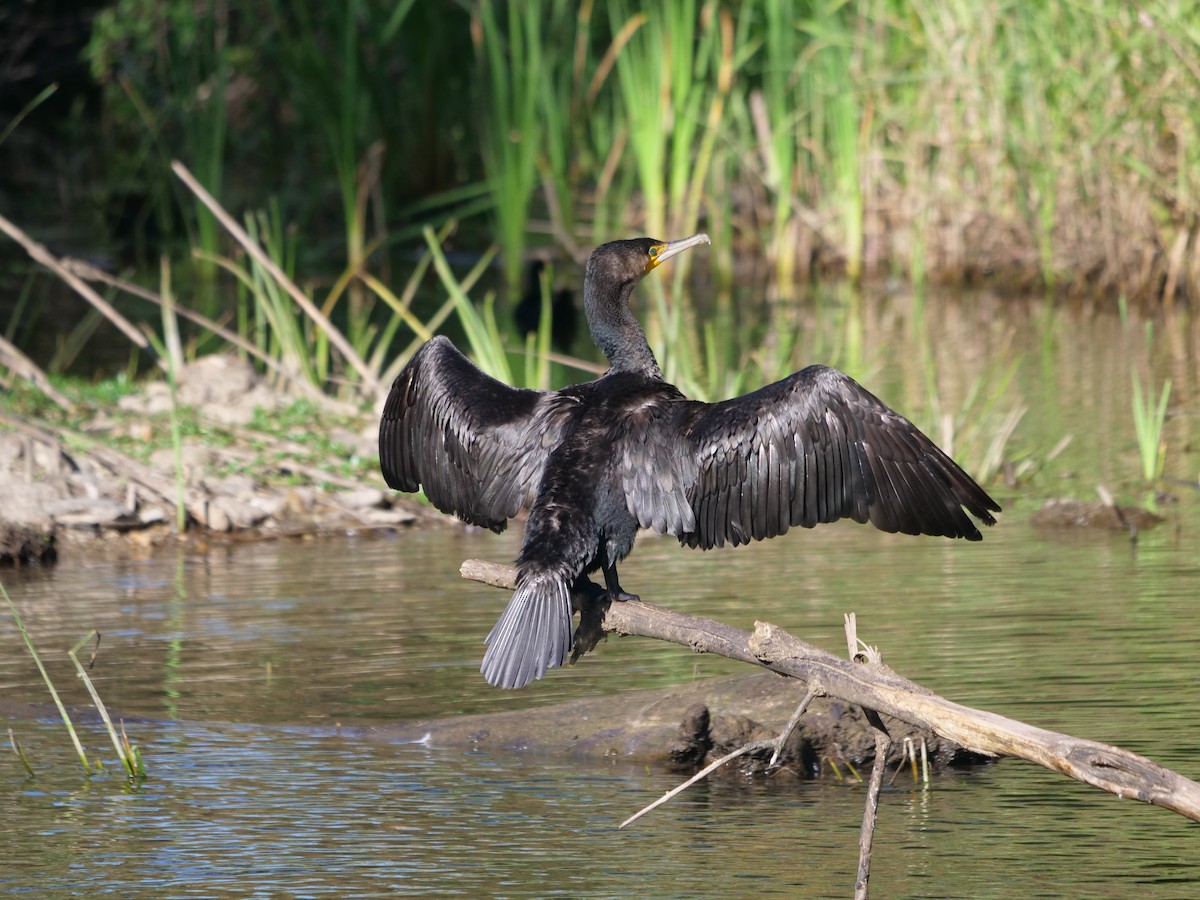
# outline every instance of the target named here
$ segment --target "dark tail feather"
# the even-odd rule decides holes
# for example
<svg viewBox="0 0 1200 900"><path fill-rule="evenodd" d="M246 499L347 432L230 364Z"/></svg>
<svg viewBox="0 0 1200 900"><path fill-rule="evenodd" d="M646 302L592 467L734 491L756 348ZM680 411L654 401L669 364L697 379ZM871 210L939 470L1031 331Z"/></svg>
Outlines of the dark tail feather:
<svg viewBox="0 0 1200 900"><path fill-rule="evenodd" d="M544 675L547 669L559 666L566 660L571 641L571 605L568 585L560 579L546 573L538 573L527 578L517 591L485 641L487 648L480 670L489 684L503 688L519 688Z"/></svg>

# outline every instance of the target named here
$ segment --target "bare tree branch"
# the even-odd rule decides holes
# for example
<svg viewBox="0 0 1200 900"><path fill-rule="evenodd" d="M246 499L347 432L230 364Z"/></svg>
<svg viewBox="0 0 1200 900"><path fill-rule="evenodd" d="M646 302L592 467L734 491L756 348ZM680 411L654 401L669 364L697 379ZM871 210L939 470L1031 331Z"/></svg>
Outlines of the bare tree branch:
<svg viewBox="0 0 1200 900"><path fill-rule="evenodd" d="M1150 760L1117 747L1046 730L995 714L956 704L899 675L882 663L862 663L844 660L767 623L757 623L752 634L712 620L684 615L643 602L612 603L598 619L600 632L651 637L756 665L806 682L811 689L926 729L981 754L1017 756L1127 799L1135 799L1168 809L1200 822L1200 785ZM513 590L515 569L471 559L462 565L463 577ZM576 643L594 640L594 636L579 634Z"/></svg>

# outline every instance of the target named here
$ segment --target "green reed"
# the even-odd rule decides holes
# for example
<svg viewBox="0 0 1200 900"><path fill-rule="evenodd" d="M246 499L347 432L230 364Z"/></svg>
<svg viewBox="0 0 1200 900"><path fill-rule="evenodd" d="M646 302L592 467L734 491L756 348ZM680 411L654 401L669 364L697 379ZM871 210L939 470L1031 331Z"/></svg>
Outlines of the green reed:
<svg viewBox="0 0 1200 900"><path fill-rule="evenodd" d="M94 769L80 742L66 709L43 664L40 656L27 630L16 606L1 582L0 593L3 597L30 653L55 704L58 709L85 772L91 773Z"/></svg>
<svg viewBox="0 0 1200 900"><path fill-rule="evenodd" d="M392 5L360 0L336 8L253 0L237 31L220 14L172 1L162 7L166 46L136 36L132 2L117 4L99 19L91 53L98 76L116 78L120 59L168 61L161 72L140 61L129 94L153 146L136 155L145 174L185 148L210 188L223 187L232 150L244 158L248 137L231 128L230 86L251 71L266 96L287 96L294 123L271 122L273 140L297 149L287 166L314 167L293 177L307 187L333 172L349 266L363 262L372 223L397 223L429 196L450 195L445 180L417 188L411 203L384 208L404 172L425 172L424 153L457 164L459 185L483 186L495 225L510 290L517 284L540 180L560 244L580 247L634 229L664 237L739 223L738 239L773 259L781 285L807 269L812 254L842 266L852 278L881 258L919 279L931 266L967 269L1005 256L1007 237L1032 241L1034 265L1048 283L1074 264L1093 274L1146 197L1152 210L1144 216L1159 245L1187 247L1193 230L1173 209L1191 209L1200 165L1196 124L1177 110L1186 108L1200 63L1200 12L1188 5L1158 4L1140 11L1116 0L1087 4L1020 4L982 9L953 0L917 7L894 0L849 4L754 0L734 5L702 0L674 0L643 10L623 0L571 4L561 0L521 0L449 8L436 17L411 0ZM369 324L372 295L350 282L346 331L355 343ZM159 124L144 97L167 96L171 123ZM196 238L209 260L216 251L210 224ZM445 114L473 103L482 116ZM311 209L320 191L290 201ZM884 250L865 260L868 237ZM461 57L464 40L477 48L472 60ZM244 60L261 58L269 64L252 71ZM1103 278L1123 278L1115 260ZM985 240L963 232L974 221Z"/></svg>
<svg viewBox="0 0 1200 900"><path fill-rule="evenodd" d="M86 53L97 80L113 89L108 101L115 120L141 147L115 155L113 163L120 168L126 182L149 191L159 226L172 231L177 209L192 244L210 255L218 250L220 228L212 213L196 202L187 210L174 198L169 169L175 140L187 149L187 155L201 182L215 197L223 194L229 142L227 92L231 77L230 14L226 4L217 4L200 15L182 2L156 6L127 2L111 5L98 13ZM208 316L220 308L212 283L217 271L205 256L196 256L197 301Z"/></svg>
<svg viewBox="0 0 1200 900"><path fill-rule="evenodd" d="M146 774L140 749L130 743L122 724L119 738L106 708L87 671L94 663L100 640L100 633L93 630L79 640L68 652L79 677L86 687L111 739L112 744L129 780L134 781L144 779ZM78 657L78 651L94 639L95 645L91 659L86 669Z"/></svg>
<svg viewBox="0 0 1200 900"><path fill-rule="evenodd" d="M58 90L58 84L49 84L23 106L0 131L0 145L2 145L16 129L24 119Z"/></svg>
<svg viewBox="0 0 1200 900"><path fill-rule="evenodd" d="M1161 481L1165 470L1166 448L1164 429L1171 388L1171 379L1166 379L1156 402L1153 387L1148 384L1144 391L1137 372L1132 371L1132 410L1143 480L1148 484L1153 485Z"/></svg>
<svg viewBox="0 0 1200 900"><path fill-rule="evenodd" d="M863 233L863 199L860 181L860 162L862 157L860 141L861 114L856 85L861 79L860 70L851 59L856 50L847 43L845 35L830 36L829 43L816 56L821 68L816 77L826 89L835 86L824 107L825 125L825 142L828 147L833 176L832 181L833 202L840 213L846 274L852 283L859 281L862 275Z"/></svg>
<svg viewBox="0 0 1200 900"><path fill-rule="evenodd" d="M767 253L774 259L776 284L789 291L795 277L795 168L802 134L797 121L797 91L793 68L801 56L802 33L795 25L797 18L796 3L790 0L765 4L765 25L763 58L761 62L761 87L749 97L758 152L762 155L764 186L773 194L772 223Z"/></svg>
<svg viewBox="0 0 1200 900"><path fill-rule="evenodd" d="M382 170L387 143L383 136L386 126L401 127L403 117L388 103L394 92L382 69L371 65L373 44L395 40L412 9L414 0L404 0L385 10L363 0L353 0L338 7L321 8L272 2L273 20L286 38L281 44L285 75L304 121L321 136L335 175L348 268L358 269L374 249L368 238L368 217L372 207L377 221L384 220ZM348 305L345 317L347 337L353 345L362 346L373 313L373 298L359 283L349 278L338 296Z"/></svg>
<svg viewBox="0 0 1200 900"><path fill-rule="evenodd" d="M158 21L181 26L139 38L130 3L116 3L98 24L94 61L145 131L141 145L121 173L160 182L165 161L178 154L200 161L201 180L238 198L238 210L269 208L249 226L288 281L315 272L306 294L319 315L313 316L262 262L233 256L200 226L191 225L199 262L231 272L238 297L238 336L307 384L360 396L455 314L490 367L512 371L519 345L505 345L504 317L473 301L444 261L437 274L448 294L434 316L420 322L411 310L412 293L434 258L422 235L457 216L462 248L500 244L507 287L517 284L528 243L543 239L538 186L558 246L576 258L603 240L639 232L671 239L703 228L718 242L704 259L692 255L644 291L652 311L646 327L666 372L706 394L738 384L757 357L728 335L736 319L715 328L696 318L683 282L687 266L714 267L726 296L736 258L768 257L777 297L798 296L800 276L842 267L847 275L968 273L1027 266L1047 284L1077 276L1105 289L1146 268L1142 297L1168 283L1193 292L1194 279L1162 277L1179 253L1135 256L1126 237L1145 233L1151 246L1184 249L1194 244L1200 133L1189 109L1200 66L1200 10L1186 4L1133 7L1116 0L1077 4L974 5L954 0L816 4L794 0L674 0L645 9L624 1L515 0L438 8L361 0L339 7L252 0L235 31L218 15L188 4L171 0ZM337 221L346 256L331 264L320 249L319 221ZM248 83L261 104L240 107L254 126L230 128L236 87ZM849 327L836 338L850 365L863 363L862 335ZM190 209L167 184L155 201ZM528 361L516 372L543 381L545 365ZM181 307L205 304L201 288L180 294ZM83 330L64 344L64 361L86 340ZM263 97L287 97L287 114L265 105ZM147 99L163 96L163 116Z"/></svg>
<svg viewBox="0 0 1200 900"><path fill-rule="evenodd" d="M512 384L512 374L504 344L495 315L494 295L489 293L484 300L482 312L474 306L462 284L454 275L431 229L426 229L425 239L433 258L433 266L442 284L450 296L467 338L471 353L477 365L486 373L508 384ZM488 253L488 260L496 254L494 249Z"/></svg>
<svg viewBox="0 0 1200 900"><path fill-rule="evenodd" d="M543 132L539 101L548 72L544 63L542 26L548 11L540 0L504 4L505 22L502 27L492 0L483 0L477 8L478 24L472 29L488 91L483 161L492 189L498 238L503 250L505 285L510 296L515 296L520 285L530 201L537 184L537 163Z"/></svg>
<svg viewBox="0 0 1200 900"><path fill-rule="evenodd" d="M172 291L169 261L164 256L161 266L161 282L160 305L162 325L161 339L150 327L144 330L159 358L165 361L170 400L169 417L172 442L175 483L176 528L177 534L183 534L187 525L187 511L185 494L186 482L182 457L182 431L177 398L177 384L178 374L184 363L175 299Z"/></svg>
<svg viewBox="0 0 1200 900"><path fill-rule="evenodd" d="M694 231L701 199L707 186L707 173L721 121L724 98L731 86L733 59L731 20L711 1L698 10L695 0L671 0L646 13L637 12L623 0L610 0L607 12L612 33L631 32L627 44L617 53L615 69L622 103L616 110L629 124L630 142L642 201L645 232L656 236L679 235Z"/></svg>
<svg viewBox="0 0 1200 900"><path fill-rule="evenodd" d="M8 730L10 745L30 778L36 778L36 775L29 760L15 734L11 726Z"/></svg>
<svg viewBox="0 0 1200 900"><path fill-rule="evenodd" d="M523 386L545 390L551 387L549 358L553 325L553 306L552 297L553 271L552 267L548 267L540 272L538 285L540 304L540 311L537 332L526 336L524 376Z"/></svg>
<svg viewBox="0 0 1200 900"><path fill-rule="evenodd" d="M664 39L662 22L643 13L634 13L628 3L610 0L608 6L611 29L615 34L630 24L637 29L616 58L616 74L623 106L620 110L628 124L630 149L633 155L643 209L643 226L647 234L666 235L666 195L664 186L671 121L664 60Z"/></svg>

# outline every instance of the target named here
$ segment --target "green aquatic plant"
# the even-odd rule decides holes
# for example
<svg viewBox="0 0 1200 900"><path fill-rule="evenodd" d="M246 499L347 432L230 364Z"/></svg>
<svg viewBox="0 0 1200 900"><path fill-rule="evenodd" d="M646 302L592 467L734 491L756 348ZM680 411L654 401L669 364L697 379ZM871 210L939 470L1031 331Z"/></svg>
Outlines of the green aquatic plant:
<svg viewBox="0 0 1200 900"><path fill-rule="evenodd" d="M182 458L182 429L177 397L177 383L178 373L183 365L183 355L175 303L170 280L170 268L168 260L164 257L162 264L160 304L163 333L161 339L150 327L144 330L159 357L166 362L166 374L170 400L169 415L175 480L176 532L181 535L187 529L187 511L185 494L186 482Z"/></svg>
<svg viewBox="0 0 1200 900"><path fill-rule="evenodd" d="M147 0L118 0L97 12L85 55L97 82L105 88L109 125L119 131L123 149L130 150L112 159L118 192L131 182L146 195L155 227L170 232L181 223L192 245L200 247L206 255L193 256L197 281L195 293L202 312L211 316L219 313L221 302L215 291L216 268L208 260L218 249L220 229L214 215L200 203L182 204L170 183L169 164L173 155L186 155L205 188L219 198L225 187L230 139L229 96L235 51L230 42L231 12L226 4L215 4L201 11L187 2L151 2Z"/></svg>
<svg viewBox="0 0 1200 900"><path fill-rule="evenodd" d="M425 234L427 245L433 256L434 268L442 284L449 294L467 338L471 353L480 369L507 384L512 384L512 374L495 314L494 295L488 294L484 301L482 311L477 309L468 296L461 282L456 279L432 230L427 228ZM497 252L494 246L487 254L489 261Z"/></svg>
<svg viewBox="0 0 1200 900"><path fill-rule="evenodd" d="M85 772L89 774L93 773L93 767L84 750L65 707L43 664L40 656L27 630L16 606L2 583L0 583L0 592L7 604L26 645L59 712Z"/></svg>
<svg viewBox="0 0 1200 900"><path fill-rule="evenodd" d="M629 34L614 60L621 102L613 111L628 123L631 148L641 194L645 233L659 235L694 231L721 122L725 98L731 88L735 59L732 20L713 3L704 3L698 10L696 0L671 0L646 13L637 12L621 0L609 0L608 17L613 35Z"/></svg>
<svg viewBox="0 0 1200 900"><path fill-rule="evenodd" d="M25 753L12 728L8 728L8 733L10 740L10 745L30 778L36 778L36 775Z"/></svg>
<svg viewBox="0 0 1200 900"><path fill-rule="evenodd" d="M537 331L526 336L524 378L524 386L545 390L550 389L550 355L553 324L553 306L552 297L553 269L549 267L539 273L537 286L540 306Z"/></svg>
<svg viewBox="0 0 1200 900"><path fill-rule="evenodd" d="M78 641L68 652L79 677L83 681L106 728L118 757L129 779L133 781L144 779L146 774L140 750L131 744L125 732L123 722L121 726L121 737L118 736L107 710L87 672L77 655L79 650L94 639L95 647L87 668L94 664L100 641L100 633L93 630Z"/></svg>
<svg viewBox="0 0 1200 900"><path fill-rule="evenodd" d="M795 26L797 14L793 0L765 4L766 23L763 50L761 86L749 99L758 152L763 160L763 185L773 194L772 225L767 251L774 262L776 285L790 287L795 278L796 253L795 226L795 169L804 133L797 125L798 106L797 83L793 69L800 57L801 33Z"/></svg>
<svg viewBox="0 0 1200 900"><path fill-rule="evenodd" d="M543 134L540 97L547 74L543 27L548 11L540 0L504 4L505 23L501 25L493 0L484 0L478 6L473 34L489 94L484 122L483 160L495 202L494 219L503 257L506 290L514 297L519 289L531 198L537 185L537 162Z"/></svg>
<svg viewBox="0 0 1200 900"><path fill-rule="evenodd" d="M1171 380L1166 378L1156 404L1153 389L1150 385L1144 390L1135 370L1132 374L1132 409L1143 479L1147 483L1153 485L1161 480L1165 471L1166 445L1163 435L1167 409L1171 390Z"/></svg>

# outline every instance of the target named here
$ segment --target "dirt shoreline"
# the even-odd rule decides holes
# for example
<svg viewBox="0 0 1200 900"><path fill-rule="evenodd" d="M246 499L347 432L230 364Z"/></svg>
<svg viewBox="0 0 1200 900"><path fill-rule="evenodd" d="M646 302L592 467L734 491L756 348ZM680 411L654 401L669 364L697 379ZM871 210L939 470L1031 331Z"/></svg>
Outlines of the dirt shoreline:
<svg viewBox="0 0 1200 900"><path fill-rule="evenodd" d="M60 554L86 552L90 546L148 548L175 541L254 540L396 528L450 521L432 509L388 490L377 470L376 416L337 401L309 401L309 419L280 434L252 425L284 416L297 399L257 375L249 363L229 354L200 357L179 372L176 412L194 424L176 452L171 440L172 395L165 381L148 382L107 409L94 409L81 425L66 428L0 411L0 562L18 565L52 561ZM182 504L187 524L181 533L176 518Z"/></svg>

